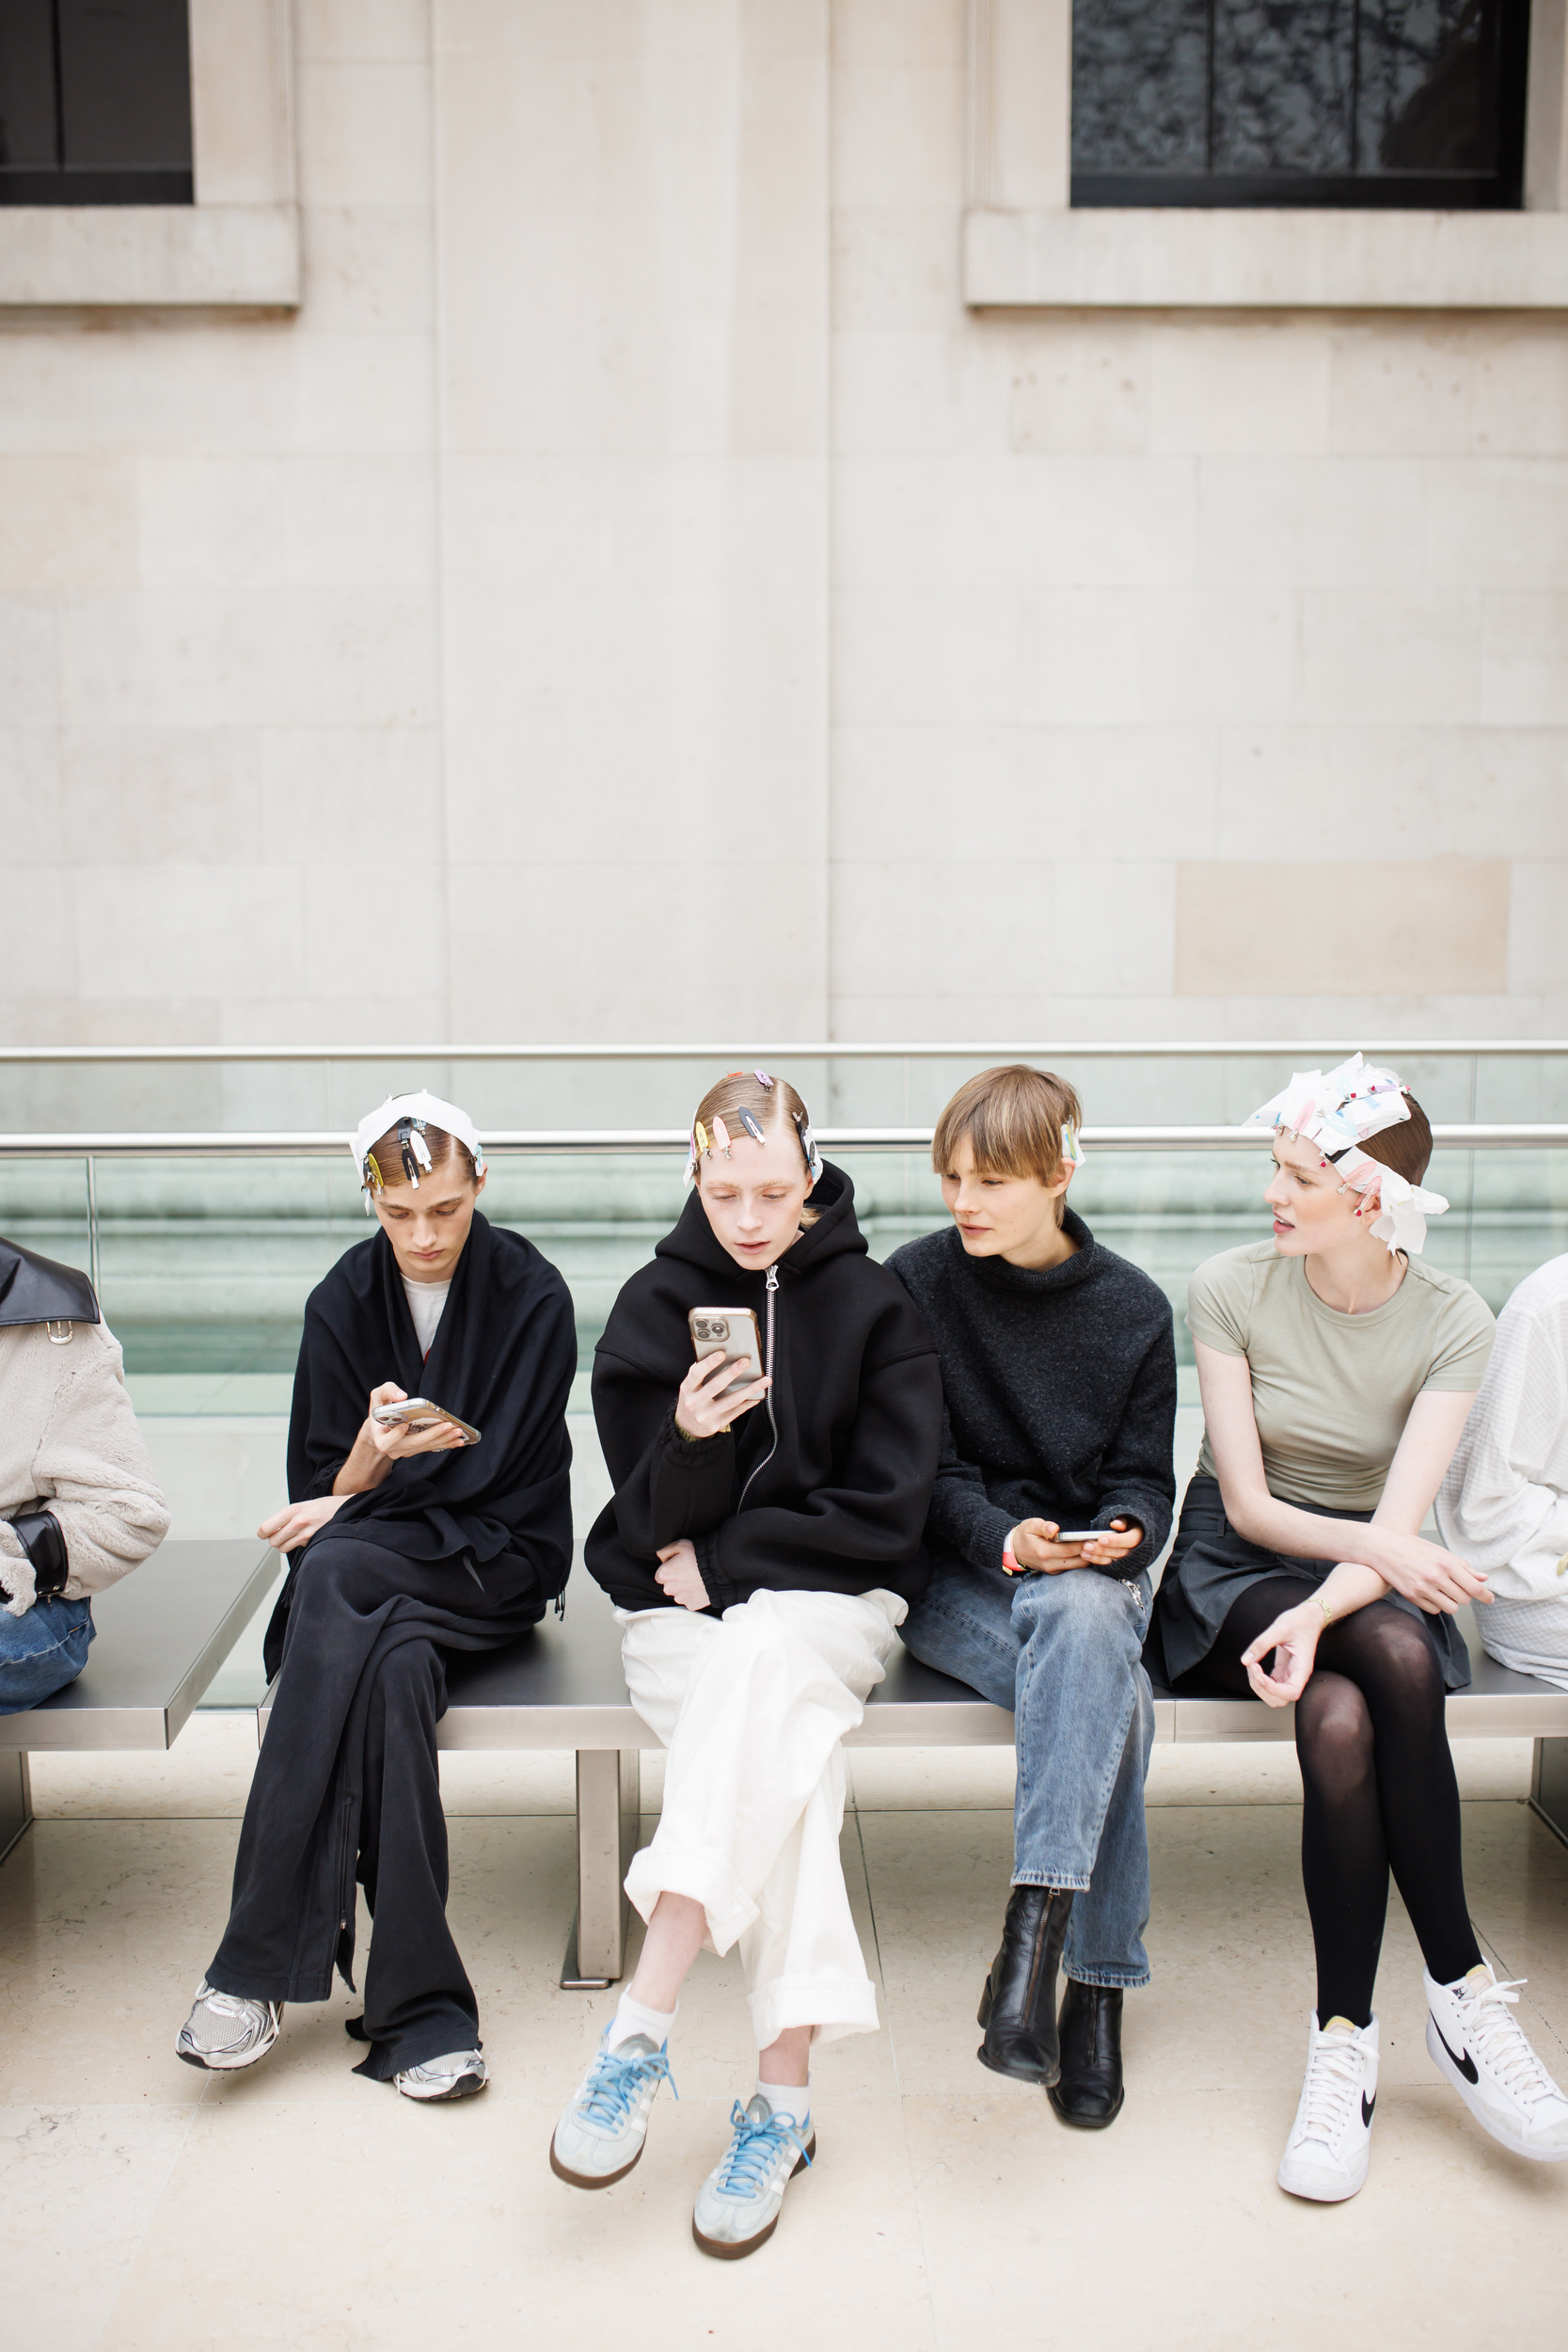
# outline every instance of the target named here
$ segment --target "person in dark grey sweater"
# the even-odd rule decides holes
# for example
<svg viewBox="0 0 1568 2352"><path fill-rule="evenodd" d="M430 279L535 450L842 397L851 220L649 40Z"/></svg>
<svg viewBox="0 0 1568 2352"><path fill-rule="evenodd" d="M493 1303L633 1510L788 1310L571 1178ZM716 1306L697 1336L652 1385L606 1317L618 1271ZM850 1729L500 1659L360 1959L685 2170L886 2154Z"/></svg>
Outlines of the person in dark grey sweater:
<svg viewBox="0 0 1568 2352"><path fill-rule="evenodd" d="M912 1654L1014 1711L1018 1763L1013 1883L998 1953L980 2002L983 2064L1044 2086L1062 2120L1093 2129L1113 2122L1123 2102L1120 2031L1123 1989L1148 1982L1148 1863L1142 1795L1153 1729L1152 1694L1140 1655L1153 1602L1149 1571L1167 1542L1174 1504L1175 1347L1169 1302L1148 1275L1100 1245L1064 1199L1079 1158L1077 1097L1063 1080L1014 1064L972 1079L947 1106L934 1135L933 1158L955 1225L902 1247L888 1262L920 1308L938 1345L944 1398L943 1445L925 1535L933 1579L901 1630ZM1069 1979L1058 2019L1055 1977L1060 1961Z"/></svg>

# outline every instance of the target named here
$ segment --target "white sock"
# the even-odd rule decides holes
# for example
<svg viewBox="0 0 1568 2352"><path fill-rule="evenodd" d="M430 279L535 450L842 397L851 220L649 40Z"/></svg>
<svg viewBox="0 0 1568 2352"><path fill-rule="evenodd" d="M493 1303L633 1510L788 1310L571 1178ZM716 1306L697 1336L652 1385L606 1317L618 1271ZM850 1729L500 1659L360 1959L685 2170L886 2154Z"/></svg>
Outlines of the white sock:
<svg viewBox="0 0 1568 2352"><path fill-rule="evenodd" d="M759 2076L756 2090L767 2102L770 2109L790 2114L802 2137L807 2133L811 2118L810 2087L767 2083Z"/></svg>
<svg viewBox="0 0 1568 2352"><path fill-rule="evenodd" d="M640 2002L628 1993L622 1995L609 2030L607 2048L612 2051L634 2035L642 2034L652 2041L656 2048L663 2047L674 2024L678 2009L667 2013L658 2011Z"/></svg>

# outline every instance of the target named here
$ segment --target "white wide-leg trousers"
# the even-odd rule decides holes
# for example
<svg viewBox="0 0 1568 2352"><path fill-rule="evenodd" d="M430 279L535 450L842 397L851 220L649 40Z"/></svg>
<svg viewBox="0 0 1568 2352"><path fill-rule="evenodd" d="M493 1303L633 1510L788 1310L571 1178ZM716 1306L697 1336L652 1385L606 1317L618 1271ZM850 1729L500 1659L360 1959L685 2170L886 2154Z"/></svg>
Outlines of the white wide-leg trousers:
<svg viewBox="0 0 1568 2352"><path fill-rule="evenodd" d="M622 1613L624 1670L632 1705L669 1750L662 1817L652 1844L636 1854L625 1883L628 1898L645 1920L667 1890L701 1901L706 1915L709 1947L721 1955L738 1943L758 2049L768 2048L787 2027L812 2026L816 2042L878 2029L877 2001L852 1922L838 1848L847 1789L841 1738L863 1720L864 1699L882 1675L907 1603L879 1588L862 1596L764 1590L717 1616L677 1608Z"/></svg>

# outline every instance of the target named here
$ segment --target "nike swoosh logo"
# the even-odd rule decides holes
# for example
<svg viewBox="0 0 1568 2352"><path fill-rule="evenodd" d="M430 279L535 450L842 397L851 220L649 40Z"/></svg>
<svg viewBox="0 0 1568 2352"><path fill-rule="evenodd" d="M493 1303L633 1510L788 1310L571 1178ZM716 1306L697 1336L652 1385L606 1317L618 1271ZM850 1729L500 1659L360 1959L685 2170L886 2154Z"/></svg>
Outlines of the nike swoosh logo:
<svg viewBox="0 0 1568 2352"><path fill-rule="evenodd" d="M1467 2052L1462 2057L1456 2055L1449 2044L1436 2019L1433 2017L1433 2023L1445 2050L1461 2074L1473 2085L1479 2081L1478 2071L1474 2061Z"/></svg>
<svg viewBox="0 0 1568 2352"><path fill-rule="evenodd" d="M1363 2091L1361 2103L1362 2121L1364 2128L1370 2128L1376 2104L1376 2093L1370 2102Z"/></svg>

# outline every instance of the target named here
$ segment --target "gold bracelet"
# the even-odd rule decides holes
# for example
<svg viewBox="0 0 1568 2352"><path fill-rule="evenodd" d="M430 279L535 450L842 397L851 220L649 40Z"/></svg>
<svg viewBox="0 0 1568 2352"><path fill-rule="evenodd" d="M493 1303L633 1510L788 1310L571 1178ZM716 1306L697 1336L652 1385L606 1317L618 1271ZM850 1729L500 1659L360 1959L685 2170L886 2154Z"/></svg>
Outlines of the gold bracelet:
<svg viewBox="0 0 1568 2352"><path fill-rule="evenodd" d="M1317 1600L1317 1604L1323 1611L1325 1620L1325 1624L1332 1624L1335 1620L1333 1612L1327 1603L1320 1595L1314 1597Z"/></svg>

